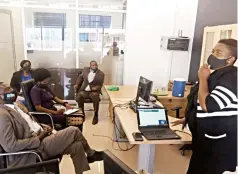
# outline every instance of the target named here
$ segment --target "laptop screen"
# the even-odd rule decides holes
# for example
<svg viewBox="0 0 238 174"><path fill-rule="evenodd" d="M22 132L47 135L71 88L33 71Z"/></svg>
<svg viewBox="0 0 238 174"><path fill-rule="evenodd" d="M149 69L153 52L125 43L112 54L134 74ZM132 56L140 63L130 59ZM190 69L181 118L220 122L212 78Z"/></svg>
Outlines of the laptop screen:
<svg viewBox="0 0 238 174"><path fill-rule="evenodd" d="M138 109L138 119L139 126L143 126L141 127L148 126L167 126L168 124L166 115L165 110L166 109Z"/></svg>

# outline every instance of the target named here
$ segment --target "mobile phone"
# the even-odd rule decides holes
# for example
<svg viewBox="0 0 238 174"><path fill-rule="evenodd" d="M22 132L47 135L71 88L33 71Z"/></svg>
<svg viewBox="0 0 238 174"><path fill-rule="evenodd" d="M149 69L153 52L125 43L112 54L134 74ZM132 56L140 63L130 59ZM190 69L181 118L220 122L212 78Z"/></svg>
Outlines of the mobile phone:
<svg viewBox="0 0 238 174"><path fill-rule="evenodd" d="M135 140L136 141L143 141L143 138L140 132L136 132L132 133L133 136Z"/></svg>

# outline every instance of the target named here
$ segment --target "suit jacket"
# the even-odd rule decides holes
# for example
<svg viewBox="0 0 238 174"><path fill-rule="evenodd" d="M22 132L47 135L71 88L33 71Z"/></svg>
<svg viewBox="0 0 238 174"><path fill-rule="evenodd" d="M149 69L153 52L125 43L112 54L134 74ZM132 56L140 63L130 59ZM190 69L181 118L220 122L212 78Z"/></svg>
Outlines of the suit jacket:
<svg viewBox="0 0 238 174"><path fill-rule="evenodd" d="M1 104L0 105L0 133L1 131L0 138L0 144L4 150L4 151L9 152L16 152L30 150L39 148L41 143L38 137L37 136L33 137L29 127L27 123L19 114L19 113L12 109L8 107ZM32 155L19 155L15 156L12 156L8 157L8 166L11 167L15 167L20 165L31 164L35 163L36 161L36 156Z"/></svg>
<svg viewBox="0 0 238 174"><path fill-rule="evenodd" d="M100 70L98 69L95 76L93 81L90 84L88 80L88 75L90 72L90 68L88 67L86 68L84 68L82 72L78 77L77 82L76 80L76 85L80 86L79 87L78 91L84 91L89 84L91 91L95 92L99 92L100 94L102 86L104 82L104 73Z"/></svg>
<svg viewBox="0 0 238 174"><path fill-rule="evenodd" d="M21 88L21 83L22 79L21 78L23 72L21 69L20 71L14 72L12 77L11 80L10 84L11 88L15 89L17 92L20 92ZM30 72L32 76L33 79L34 77L34 71L31 70Z"/></svg>

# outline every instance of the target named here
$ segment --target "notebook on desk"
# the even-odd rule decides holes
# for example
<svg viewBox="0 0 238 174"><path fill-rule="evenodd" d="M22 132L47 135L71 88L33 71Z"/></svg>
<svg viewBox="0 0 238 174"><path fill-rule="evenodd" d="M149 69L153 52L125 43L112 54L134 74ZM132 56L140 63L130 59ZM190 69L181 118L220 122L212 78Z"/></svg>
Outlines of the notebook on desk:
<svg viewBox="0 0 238 174"><path fill-rule="evenodd" d="M65 111L64 114L66 115L70 115L75 113L79 111L79 109L69 109Z"/></svg>

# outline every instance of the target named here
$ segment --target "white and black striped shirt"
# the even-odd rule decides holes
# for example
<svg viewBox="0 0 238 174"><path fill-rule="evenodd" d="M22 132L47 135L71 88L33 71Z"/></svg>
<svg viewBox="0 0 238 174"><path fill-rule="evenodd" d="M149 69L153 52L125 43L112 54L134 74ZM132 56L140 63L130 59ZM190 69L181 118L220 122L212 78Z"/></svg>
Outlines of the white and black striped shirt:
<svg viewBox="0 0 238 174"><path fill-rule="evenodd" d="M206 105L208 112L204 112L199 104L199 100L198 102L197 111L198 109L197 118L215 117L224 116L231 116L238 115L238 102L237 95L229 89L223 86L216 86L216 87L206 99Z"/></svg>
<svg viewBox="0 0 238 174"><path fill-rule="evenodd" d="M237 68L231 67L231 71L227 72L215 81L213 81L213 84L209 84L209 88L210 94L206 98L206 104L207 112L203 111L198 100L197 107L197 114L196 114L198 126L198 134L203 137L211 139L218 139L226 137L228 133L231 134L237 134L237 122L238 110L237 87ZM226 70L227 71L228 67Z"/></svg>

